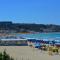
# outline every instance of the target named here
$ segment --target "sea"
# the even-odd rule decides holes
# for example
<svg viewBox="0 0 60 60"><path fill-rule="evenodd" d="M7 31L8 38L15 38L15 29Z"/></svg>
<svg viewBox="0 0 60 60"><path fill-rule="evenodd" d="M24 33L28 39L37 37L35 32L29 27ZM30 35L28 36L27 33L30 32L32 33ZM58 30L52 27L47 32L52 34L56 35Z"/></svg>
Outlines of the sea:
<svg viewBox="0 0 60 60"><path fill-rule="evenodd" d="M29 38L42 39L52 39L59 38L60 40L60 32L55 32L53 33L42 33L30 34L18 34L16 35L24 38Z"/></svg>

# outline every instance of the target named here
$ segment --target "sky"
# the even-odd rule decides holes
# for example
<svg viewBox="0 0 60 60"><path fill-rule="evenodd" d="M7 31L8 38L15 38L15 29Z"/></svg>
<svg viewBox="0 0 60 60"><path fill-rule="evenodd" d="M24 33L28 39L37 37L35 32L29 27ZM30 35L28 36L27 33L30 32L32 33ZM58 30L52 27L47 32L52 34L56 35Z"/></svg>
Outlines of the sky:
<svg viewBox="0 0 60 60"><path fill-rule="evenodd" d="M31 23L44 24L55 24L60 25L60 0L0 0L0 21L11 21L15 23Z"/></svg>

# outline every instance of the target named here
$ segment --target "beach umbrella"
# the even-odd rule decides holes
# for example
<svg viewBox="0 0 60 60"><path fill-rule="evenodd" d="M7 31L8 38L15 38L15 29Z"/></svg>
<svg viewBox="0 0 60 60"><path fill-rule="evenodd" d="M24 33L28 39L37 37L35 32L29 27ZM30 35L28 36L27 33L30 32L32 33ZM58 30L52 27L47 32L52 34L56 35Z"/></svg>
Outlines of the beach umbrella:
<svg viewBox="0 0 60 60"><path fill-rule="evenodd" d="M56 45L60 46L60 40L55 40L55 45Z"/></svg>
<svg viewBox="0 0 60 60"><path fill-rule="evenodd" d="M43 39L43 43L48 44L49 44L49 40L47 39Z"/></svg>
<svg viewBox="0 0 60 60"><path fill-rule="evenodd" d="M60 40L55 40L55 43L60 43Z"/></svg>
<svg viewBox="0 0 60 60"><path fill-rule="evenodd" d="M39 48L41 46L40 43L34 43L35 48Z"/></svg>

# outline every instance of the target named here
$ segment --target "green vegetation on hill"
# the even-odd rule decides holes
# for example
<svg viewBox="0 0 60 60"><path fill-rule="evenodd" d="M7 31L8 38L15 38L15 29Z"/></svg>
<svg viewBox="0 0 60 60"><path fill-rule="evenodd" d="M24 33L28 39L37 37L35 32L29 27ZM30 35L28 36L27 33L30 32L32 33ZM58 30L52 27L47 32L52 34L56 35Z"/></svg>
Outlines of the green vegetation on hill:
<svg viewBox="0 0 60 60"><path fill-rule="evenodd" d="M28 24L18 23L6 22L0 22L0 32L4 31L2 32L6 31L4 32L60 32L60 25L55 25L51 24L47 25L43 24Z"/></svg>

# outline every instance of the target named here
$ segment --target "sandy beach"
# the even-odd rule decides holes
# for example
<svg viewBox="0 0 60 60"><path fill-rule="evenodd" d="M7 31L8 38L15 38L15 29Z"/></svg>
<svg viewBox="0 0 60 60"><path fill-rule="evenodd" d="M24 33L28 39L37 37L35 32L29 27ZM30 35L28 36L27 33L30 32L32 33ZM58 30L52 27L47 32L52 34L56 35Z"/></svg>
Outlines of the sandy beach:
<svg viewBox="0 0 60 60"><path fill-rule="evenodd" d="M0 46L0 52L3 52L4 50L5 49L8 54L16 60L60 60L60 55L54 55L52 56L48 55L48 52L42 51L42 53L39 49L28 47L30 46Z"/></svg>

